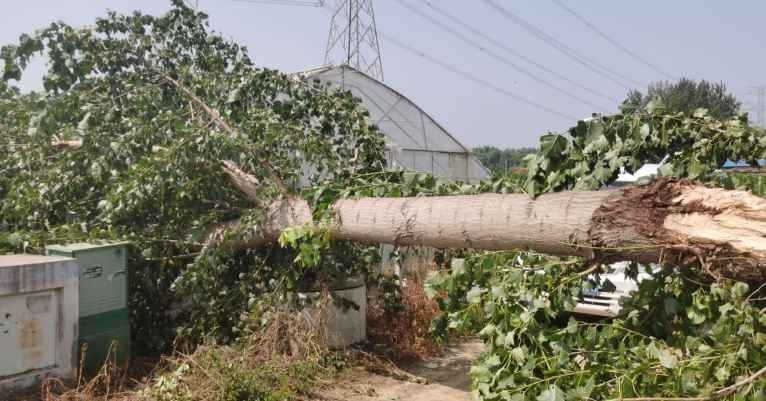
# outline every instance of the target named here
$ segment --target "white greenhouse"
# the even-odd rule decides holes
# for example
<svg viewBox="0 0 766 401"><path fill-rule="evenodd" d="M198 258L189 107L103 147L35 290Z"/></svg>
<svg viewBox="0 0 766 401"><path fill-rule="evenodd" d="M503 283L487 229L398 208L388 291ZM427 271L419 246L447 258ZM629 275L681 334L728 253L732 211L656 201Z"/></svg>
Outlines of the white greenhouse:
<svg viewBox="0 0 766 401"><path fill-rule="evenodd" d="M319 81L341 89L348 90L355 96L361 99L364 107L369 111L371 123L377 126L386 137L386 158L390 167L413 171L430 173L438 177L472 183L478 182L490 174L475 157L471 155L470 150L454 138L449 132L409 99L387 85L349 66L343 65L322 67L295 74L303 79Z"/></svg>

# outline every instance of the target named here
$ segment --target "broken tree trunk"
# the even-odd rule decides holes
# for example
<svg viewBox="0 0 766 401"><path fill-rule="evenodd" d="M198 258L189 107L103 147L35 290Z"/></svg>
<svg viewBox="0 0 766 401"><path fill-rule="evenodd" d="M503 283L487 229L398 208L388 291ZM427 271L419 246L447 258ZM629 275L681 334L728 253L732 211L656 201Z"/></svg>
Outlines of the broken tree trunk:
<svg viewBox="0 0 766 401"><path fill-rule="evenodd" d="M466 196L342 199L332 205L333 217L329 230L334 238L369 243L385 243L403 246L420 245L441 248L469 248L489 250L526 249L548 254L579 256L598 262L608 263L625 260L647 263L665 262L683 266L691 265L700 266L712 276L759 282L766 282L766 199L745 192L703 187L688 181L661 179L647 185L610 191L553 193L533 199L524 194L489 194ZM304 200L294 198L271 206L265 225L247 239L245 246L256 246L264 242L276 240L283 229L292 225L312 223L310 209Z"/></svg>

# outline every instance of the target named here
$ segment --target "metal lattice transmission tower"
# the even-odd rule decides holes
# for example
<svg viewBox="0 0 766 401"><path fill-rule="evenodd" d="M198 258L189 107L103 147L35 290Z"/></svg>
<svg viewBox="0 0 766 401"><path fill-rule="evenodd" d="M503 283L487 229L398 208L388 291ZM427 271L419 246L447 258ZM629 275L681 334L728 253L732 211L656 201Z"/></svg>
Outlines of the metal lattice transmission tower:
<svg viewBox="0 0 766 401"><path fill-rule="evenodd" d="M756 86L752 87L751 86L752 92L756 99L756 102L754 106L754 110L756 115L756 123L762 127L766 127L766 86Z"/></svg>
<svg viewBox="0 0 766 401"><path fill-rule="evenodd" d="M338 65L345 64L379 80L383 80L383 69L379 41L376 26L372 0L335 0L335 10L333 15L325 53L324 63Z"/></svg>

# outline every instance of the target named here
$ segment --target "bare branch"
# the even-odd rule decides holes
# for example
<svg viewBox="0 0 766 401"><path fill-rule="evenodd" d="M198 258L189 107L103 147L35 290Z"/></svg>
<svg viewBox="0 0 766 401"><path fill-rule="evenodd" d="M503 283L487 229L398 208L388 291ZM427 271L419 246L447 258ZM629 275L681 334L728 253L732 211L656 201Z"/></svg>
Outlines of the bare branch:
<svg viewBox="0 0 766 401"><path fill-rule="evenodd" d="M725 388L719 390L715 392L715 396L721 398L733 394L741 388L752 383L766 374L766 366L765 366L752 375L732 385Z"/></svg>
<svg viewBox="0 0 766 401"><path fill-rule="evenodd" d="M54 142L52 145L58 149L76 149L81 148L83 144L83 140L59 140L61 141Z"/></svg>
<svg viewBox="0 0 766 401"><path fill-rule="evenodd" d="M232 183L252 201L262 207L264 206L258 196L258 189L261 185L258 179L254 176L243 171L235 163L225 160L220 163L222 163L224 172L228 175Z"/></svg>

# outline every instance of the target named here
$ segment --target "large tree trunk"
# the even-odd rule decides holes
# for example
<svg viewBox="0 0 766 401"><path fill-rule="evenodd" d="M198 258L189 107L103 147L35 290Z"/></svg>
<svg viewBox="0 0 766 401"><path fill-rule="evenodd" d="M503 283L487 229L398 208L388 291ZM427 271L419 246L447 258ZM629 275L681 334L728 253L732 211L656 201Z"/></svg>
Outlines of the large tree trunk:
<svg viewBox="0 0 766 401"><path fill-rule="evenodd" d="M467 196L343 199L333 205L334 219L329 229L335 238L370 243L385 243L397 245L422 245L440 248L468 248L492 250L526 249L548 254L579 256L606 263L622 260L631 260L645 263L666 262L683 266L695 264L714 276L761 282L766 281L766 200L745 192L706 188L690 182L662 179L648 185L610 191L554 193L533 199L524 194L490 194ZM264 228L247 239L248 246L275 240L282 229L291 225L311 223L310 209L304 200L294 199L273 205Z"/></svg>

